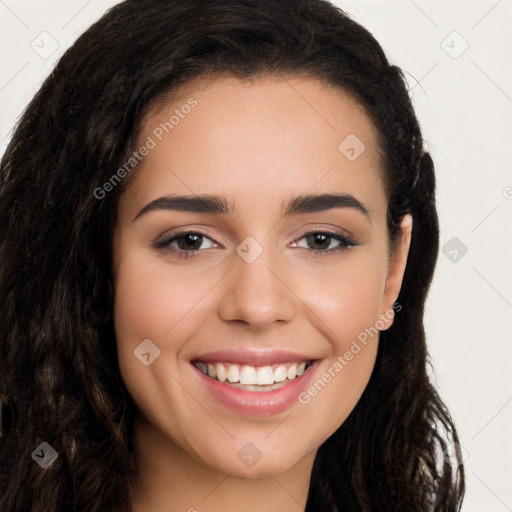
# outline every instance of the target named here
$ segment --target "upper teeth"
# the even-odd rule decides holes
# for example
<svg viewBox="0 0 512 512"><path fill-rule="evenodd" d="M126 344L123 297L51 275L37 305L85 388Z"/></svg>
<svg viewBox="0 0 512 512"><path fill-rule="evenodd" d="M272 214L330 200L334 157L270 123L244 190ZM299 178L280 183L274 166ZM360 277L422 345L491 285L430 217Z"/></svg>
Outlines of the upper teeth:
<svg viewBox="0 0 512 512"><path fill-rule="evenodd" d="M204 363L200 362L195 365L207 375L222 382L239 383L243 385L270 385L285 381L287 378L292 380L304 373L307 362L295 363L288 363L270 366L260 366L242 365L227 363Z"/></svg>

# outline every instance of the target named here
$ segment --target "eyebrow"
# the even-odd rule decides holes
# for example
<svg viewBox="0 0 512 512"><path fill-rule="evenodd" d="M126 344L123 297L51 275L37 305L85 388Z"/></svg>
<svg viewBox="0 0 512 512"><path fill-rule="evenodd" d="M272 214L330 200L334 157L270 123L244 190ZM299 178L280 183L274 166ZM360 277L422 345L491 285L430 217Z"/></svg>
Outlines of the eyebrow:
<svg viewBox="0 0 512 512"><path fill-rule="evenodd" d="M132 222L148 212L160 210L167 210L200 213L207 213L228 215L233 213L233 207L229 207L225 198L221 196L211 195L194 195L184 196L172 195L159 198L152 201L141 209ZM372 224L372 219L368 209L364 204L353 196L348 194L310 194L308 195L303 195L292 198L284 208L284 204L281 210L284 216L289 216L297 214L303 214L319 212L334 208L349 208L357 210L366 216Z"/></svg>

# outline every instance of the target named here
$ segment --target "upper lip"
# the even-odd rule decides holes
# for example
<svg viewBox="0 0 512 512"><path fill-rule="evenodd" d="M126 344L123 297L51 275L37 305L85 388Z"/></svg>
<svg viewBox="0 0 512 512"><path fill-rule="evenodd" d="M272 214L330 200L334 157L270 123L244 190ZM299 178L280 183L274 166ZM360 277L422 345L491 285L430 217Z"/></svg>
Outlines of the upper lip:
<svg viewBox="0 0 512 512"><path fill-rule="evenodd" d="M212 363L223 362L243 365L260 366L283 363L304 362L315 360L315 358L308 355L295 353L290 351L280 350L267 350L263 351L257 350L219 350L221 351L210 352L194 357L190 362L197 362Z"/></svg>

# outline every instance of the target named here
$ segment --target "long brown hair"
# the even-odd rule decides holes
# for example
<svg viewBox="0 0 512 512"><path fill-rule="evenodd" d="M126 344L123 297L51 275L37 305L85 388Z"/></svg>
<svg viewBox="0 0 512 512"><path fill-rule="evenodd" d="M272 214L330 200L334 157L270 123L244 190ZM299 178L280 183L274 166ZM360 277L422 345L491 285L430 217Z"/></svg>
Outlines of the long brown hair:
<svg viewBox="0 0 512 512"><path fill-rule="evenodd" d="M93 192L103 186L133 151L142 116L155 101L196 77L225 73L248 79L283 73L319 79L351 94L363 106L379 131L388 201L389 237L394 240L401 217L410 212L414 220L410 253L398 302L403 307L389 330L381 333L376 364L370 382L350 416L319 449L313 468L306 512L359 511L421 511L452 512L460 509L464 491L464 472L457 450L449 450L458 440L452 419L427 374L428 357L423 321L424 303L432 279L438 251L438 222L435 204L435 180L432 160L423 147L422 137L401 70L390 63L372 35L335 6L323 0L128 0L113 7L77 40L63 57L24 112L0 165L0 391L8 397L16 419L10 434L0 439L0 511L97 512L129 508L128 488L135 473L132 432L134 405L119 374L112 317L112 234L119 195L129 182L128 177L103 200ZM33 461L32 452L46 441L59 455L45 470Z"/></svg>

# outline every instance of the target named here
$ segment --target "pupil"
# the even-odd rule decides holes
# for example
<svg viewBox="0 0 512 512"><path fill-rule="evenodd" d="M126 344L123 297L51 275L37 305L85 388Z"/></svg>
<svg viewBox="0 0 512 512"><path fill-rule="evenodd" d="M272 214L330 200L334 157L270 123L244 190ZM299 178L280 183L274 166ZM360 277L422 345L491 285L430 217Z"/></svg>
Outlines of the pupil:
<svg viewBox="0 0 512 512"><path fill-rule="evenodd" d="M316 247L314 248L324 249L328 247L329 245L329 240L330 236L328 235L322 234L318 234L310 235L310 239L312 239L314 244L320 243L318 244L323 245L325 245L325 247Z"/></svg>
<svg viewBox="0 0 512 512"><path fill-rule="evenodd" d="M180 238L178 244L180 247L180 249L190 249L189 245L194 245L194 241L197 246L198 247L192 247L192 249L196 250L201 244L201 235L189 234L187 234ZM185 241L184 244L180 242ZM197 245L198 240L199 244Z"/></svg>

